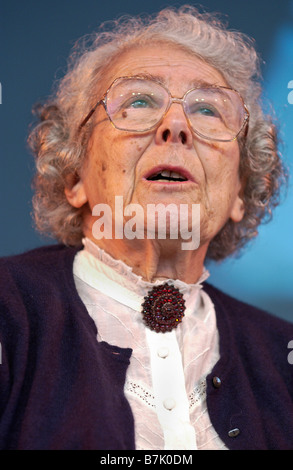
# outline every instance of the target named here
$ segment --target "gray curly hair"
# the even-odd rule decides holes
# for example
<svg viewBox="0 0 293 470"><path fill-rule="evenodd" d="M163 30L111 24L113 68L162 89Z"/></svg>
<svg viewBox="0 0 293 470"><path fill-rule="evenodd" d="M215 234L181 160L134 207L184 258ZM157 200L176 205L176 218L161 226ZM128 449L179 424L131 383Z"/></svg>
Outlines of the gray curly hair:
<svg viewBox="0 0 293 470"><path fill-rule="evenodd" d="M199 11L191 6L185 6L178 9L166 8L153 17L125 17L111 23L109 28L101 27L100 31L78 42L70 58L67 73L59 83L53 95L45 104L37 107L38 121L31 130L28 141L30 147L36 158L37 171L34 181L35 194L33 200L34 215L36 226L41 232L52 235L60 241L69 245L79 245L83 236L83 222L82 209L76 209L69 204L64 194L64 190L70 176L78 175L86 154L87 144L91 131L90 121L82 130L82 134L77 132L82 119L96 103L99 86L105 72L123 52L132 48L160 42L175 44L203 59L220 72L230 87L236 89L242 96L250 113L249 129L245 139L239 138L240 155L240 178L244 182L243 197L245 208L245 215L241 222L235 223L230 219L211 242L207 257L216 260L220 260L236 252L257 235L257 228L261 222L271 219L272 209L279 203L281 186L286 179L284 168L277 147L277 133L271 117L264 114L261 103L260 69L259 59L251 40L240 32L229 31L219 19L217 15Z"/></svg>

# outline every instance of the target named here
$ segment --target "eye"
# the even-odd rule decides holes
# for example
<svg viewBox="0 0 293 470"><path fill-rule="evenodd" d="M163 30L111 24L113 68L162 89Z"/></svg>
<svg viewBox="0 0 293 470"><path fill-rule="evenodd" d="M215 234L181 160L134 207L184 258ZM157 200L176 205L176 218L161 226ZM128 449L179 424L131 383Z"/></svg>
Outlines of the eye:
<svg viewBox="0 0 293 470"><path fill-rule="evenodd" d="M143 99L144 98L139 98L135 100L128 106L135 108L145 108L150 106L149 100Z"/></svg>
<svg viewBox="0 0 293 470"><path fill-rule="evenodd" d="M201 104L197 103L195 103L191 106L189 106L189 112L193 115L197 114L201 115L205 117L214 117L219 118L221 117L219 112L213 105L206 103Z"/></svg>
<svg viewBox="0 0 293 470"><path fill-rule="evenodd" d="M132 108L136 109L145 108L156 108L159 106L157 102L153 96L145 94L140 94L140 93L135 96L132 96L123 103L123 109L128 108L126 109Z"/></svg>
<svg viewBox="0 0 293 470"><path fill-rule="evenodd" d="M203 115L207 116L211 116L212 117L218 114L216 110L215 110L210 107L202 106L196 111Z"/></svg>

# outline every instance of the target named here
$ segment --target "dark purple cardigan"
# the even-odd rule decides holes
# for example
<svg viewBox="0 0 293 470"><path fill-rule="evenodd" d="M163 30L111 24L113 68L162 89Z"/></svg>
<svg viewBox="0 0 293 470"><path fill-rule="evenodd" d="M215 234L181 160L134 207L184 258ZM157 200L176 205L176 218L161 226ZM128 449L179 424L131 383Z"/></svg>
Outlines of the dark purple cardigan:
<svg viewBox="0 0 293 470"><path fill-rule="evenodd" d="M104 342L97 342L95 325L79 297L74 284L72 264L77 249L57 245L34 250L25 254L0 259L0 331L1 353L0 376L0 449L75 449L128 450L135 449L133 415L123 392L126 371L132 351L111 346ZM220 336L220 359L207 379L207 405L212 424L228 448L237 450L246 449L293 449L293 366L288 363L288 342L293 339L293 325L229 297L206 283L204 288L214 302Z"/></svg>

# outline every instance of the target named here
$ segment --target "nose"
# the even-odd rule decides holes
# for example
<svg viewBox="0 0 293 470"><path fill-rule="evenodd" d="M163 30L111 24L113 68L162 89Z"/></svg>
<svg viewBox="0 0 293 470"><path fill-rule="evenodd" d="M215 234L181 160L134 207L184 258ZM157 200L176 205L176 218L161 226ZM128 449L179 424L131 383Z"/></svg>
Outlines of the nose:
<svg viewBox="0 0 293 470"><path fill-rule="evenodd" d="M164 117L156 131L155 139L157 144L161 145L167 143L171 143L180 144L186 146L187 148L192 146L193 142L193 135L181 106L181 104L173 103Z"/></svg>

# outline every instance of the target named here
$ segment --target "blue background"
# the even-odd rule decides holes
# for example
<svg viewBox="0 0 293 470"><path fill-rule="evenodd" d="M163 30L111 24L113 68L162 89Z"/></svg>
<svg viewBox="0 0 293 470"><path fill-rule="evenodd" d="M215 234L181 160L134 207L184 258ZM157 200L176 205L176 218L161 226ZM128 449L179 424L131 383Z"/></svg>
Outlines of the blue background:
<svg viewBox="0 0 293 470"><path fill-rule="evenodd" d="M7 1L0 3L0 42L1 46L0 67L0 80L2 87L2 103L0 107L0 154L1 162L0 185L0 212L1 232L0 255L7 255L21 252L52 241L39 236L34 230L31 217L31 182L34 165L26 145L28 126L32 119L31 112L32 105L50 93L53 81L63 75L70 50L78 38L93 31L101 22L113 19L125 14L153 13L167 6L178 6L186 2L126 0L93 1L89 0ZM293 217L293 190L291 180L287 196L275 213L273 221L261 227L258 238L245 251L240 258L229 260L219 264L212 263L208 267L211 273L210 282L232 295L269 311L279 316L293 321L293 251L292 247ZM274 1L256 0L237 1L233 0L202 0L201 5L208 11L217 11L226 16L229 27L244 32L255 39L257 49L264 60L262 68L266 95L275 107L280 126L283 143L281 150L292 174L293 163L293 106L290 102L288 85L293 79L293 0Z"/></svg>

